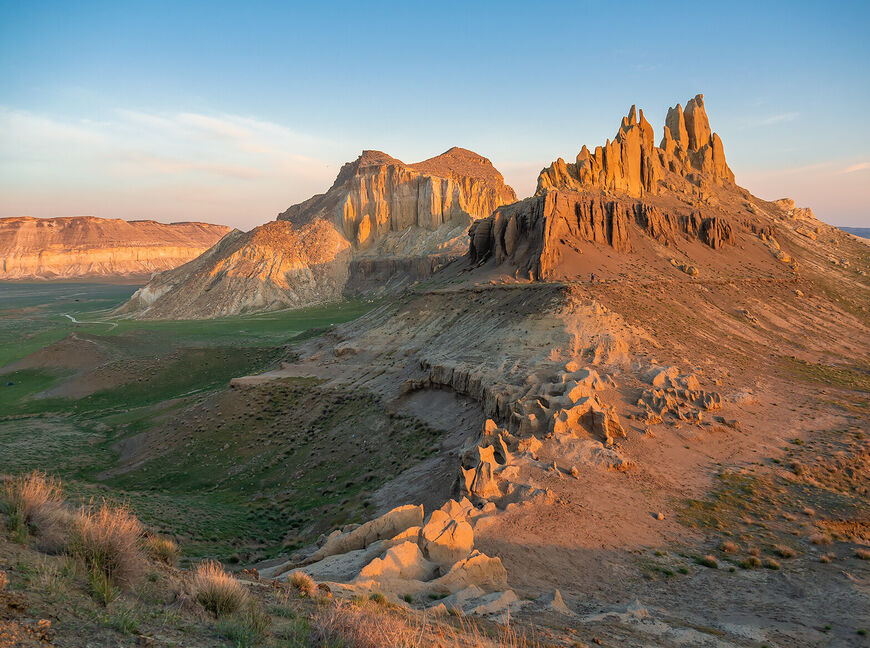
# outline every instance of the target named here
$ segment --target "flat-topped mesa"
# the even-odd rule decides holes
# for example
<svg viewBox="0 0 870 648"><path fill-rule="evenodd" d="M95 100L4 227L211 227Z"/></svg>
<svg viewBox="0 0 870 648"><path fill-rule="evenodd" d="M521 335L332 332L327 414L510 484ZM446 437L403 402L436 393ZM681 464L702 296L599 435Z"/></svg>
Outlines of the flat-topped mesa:
<svg viewBox="0 0 870 648"><path fill-rule="evenodd" d="M156 272L174 268L197 257L231 230L226 226L192 222L167 224L149 220L131 221L82 216L53 218L16 217L0 219L0 280L45 279L69 279L79 277L146 277Z"/></svg>
<svg viewBox="0 0 870 648"><path fill-rule="evenodd" d="M445 225L466 226L474 220L489 216L496 207L516 201L516 195L488 159L465 149L454 147L440 155L415 164L406 164L380 151L365 150L358 159L343 166L330 190L292 207L278 216L278 220L288 220L298 225L320 217L331 221L356 249L368 249L391 232L399 232L414 226L433 232Z"/></svg>
<svg viewBox="0 0 870 648"><path fill-rule="evenodd" d="M659 147L655 147L653 127L645 119L642 111L633 106L624 118L613 141L608 140L604 146L598 146L592 154L584 145L574 163L566 163L561 157L539 174L537 193L542 193L552 188L578 191L597 190L640 197L646 194L658 194L661 190L660 181L670 173L696 184L706 181L734 183L734 176L726 163L721 139L710 128L703 101L703 95L699 94L687 103L685 113L679 104L668 111L663 138Z"/></svg>

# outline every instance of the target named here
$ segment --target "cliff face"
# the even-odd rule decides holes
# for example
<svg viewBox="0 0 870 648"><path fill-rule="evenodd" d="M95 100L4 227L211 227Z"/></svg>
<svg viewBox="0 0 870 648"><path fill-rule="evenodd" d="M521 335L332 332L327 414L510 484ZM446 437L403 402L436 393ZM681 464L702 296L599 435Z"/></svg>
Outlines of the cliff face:
<svg viewBox="0 0 870 648"><path fill-rule="evenodd" d="M496 207L517 200L513 191L487 159L464 149L454 148L439 156L410 166L378 151L366 151L356 160L343 166L330 190L289 208L274 221L245 234L236 232L196 260L170 272L160 274L131 298L118 313L145 318L206 318L260 310L302 306L337 300L344 294L390 290L428 276L443 264L464 254L467 229L472 221L489 215Z"/></svg>
<svg viewBox="0 0 870 648"><path fill-rule="evenodd" d="M469 231L470 259L474 264L493 258L497 264L510 263L519 277L537 279L561 278L582 272L592 273L610 263L609 252L646 254L649 264L660 264L663 258L674 268L684 268L691 273L697 260L711 259L710 250L737 254L732 247L744 239L755 248L765 243L758 235L771 236L771 226L753 205L757 200L734 183L734 176L726 163L721 139L711 130L701 94L688 101L685 112L679 104L668 111L661 146L654 146L653 129L634 105L624 117L614 140L596 148L593 154L584 146L573 164L559 159L540 173L535 197L497 209L491 217L474 222Z"/></svg>
<svg viewBox="0 0 870 648"><path fill-rule="evenodd" d="M151 221L129 221L88 217L71 217L50 219L26 218L0 218L0 280L47 279L66 279L80 277L127 277L144 276L174 268L198 256L231 230L227 227L202 223L184 223L164 224Z"/></svg>
<svg viewBox="0 0 870 648"><path fill-rule="evenodd" d="M466 226L473 220L488 216L496 207L516 201L515 194L487 159L465 149L454 147L443 154L420 163L408 165L380 151L364 151L358 159L343 166L335 182L329 191L288 209L277 218L299 224L320 218L331 221L356 249L367 249L392 232L400 232L412 227L435 231L447 226Z"/></svg>

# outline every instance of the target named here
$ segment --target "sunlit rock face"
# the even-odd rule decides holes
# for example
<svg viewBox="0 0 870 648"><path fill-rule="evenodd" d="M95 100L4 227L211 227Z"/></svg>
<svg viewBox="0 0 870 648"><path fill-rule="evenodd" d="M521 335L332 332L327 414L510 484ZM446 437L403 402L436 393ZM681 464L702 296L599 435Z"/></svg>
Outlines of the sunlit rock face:
<svg viewBox="0 0 870 648"><path fill-rule="evenodd" d="M417 164L407 164L379 151L364 151L358 159L344 165L330 189L284 211L276 220L246 233L234 232L193 262L159 275L135 294L118 312L129 316L149 318L208 318L254 311L304 306L338 300L344 295L392 290L429 276L443 264L465 254L468 225L489 215L497 207L516 201L515 194L489 160L466 149L452 148L443 154Z"/></svg>
<svg viewBox="0 0 870 648"><path fill-rule="evenodd" d="M498 265L508 261L522 278L541 279L564 278L593 270L600 261L579 261L584 250L602 246L620 253L640 253L650 240L664 247L689 244L689 257L700 250L690 246L696 241L713 250L724 250L737 244L737 229L757 231L765 225L746 209L746 192L734 184L734 176L726 162L721 138L711 130L701 93L687 102L685 111L679 103L668 110L660 146L655 146L653 128L634 105L622 119L615 137L591 152L585 145L572 164L560 158L539 173L536 195L516 203L497 208L490 217L474 222L469 230L469 258L473 264L493 258Z"/></svg>
<svg viewBox="0 0 870 648"><path fill-rule="evenodd" d="M45 219L23 217L0 219L0 279L9 280L40 279L68 279L80 277L147 277L154 273L174 268L197 257L230 231L228 227L195 222L167 224L150 221L129 221L88 217L76 217Z"/></svg>
<svg viewBox="0 0 870 648"><path fill-rule="evenodd" d="M417 164L406 164L380 151L364 151L358 159L344 165L330 190L292 207L277 217L299 225L321 217L333 223L356 249L368 249L390 234L414 227L430 231L452 226L467 225L473 220L489 216L496 207L516 201L515 194L489 160L468 150L454 147L443 154Z"/></svg>

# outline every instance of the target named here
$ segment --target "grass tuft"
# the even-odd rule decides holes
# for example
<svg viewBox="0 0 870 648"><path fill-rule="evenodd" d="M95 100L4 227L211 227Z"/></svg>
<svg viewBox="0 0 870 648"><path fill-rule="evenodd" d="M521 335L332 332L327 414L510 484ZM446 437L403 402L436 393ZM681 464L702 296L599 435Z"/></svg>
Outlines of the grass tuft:
<svg viewBox="0 0 870 648"><path fill-rule="evenodd" d="M248 600L248 592L241 583L225 570L221 564L215 561L207 560L197 565L193 571L191 582L194 598L209 612L216 617L223 617L233 614L241 609Z"/></svg>
<svg viewBox="0 0 870 648"><path fill-rule="evenodd" d="M97 506L92 502L87 506L83 506L75 517L68 548L71 555L81 560L88 567L92 588L96 593L104 594L112 591L116 584L133 584L144 573L145 561L139 542L142 531L142 525L127 505L103 501ZM107 596L99 595L100 600L106 600Z"/></svg>
<svg viewBox="0 0 870 648"><path fill-rule="evenodd" d="M714 556L710 555L706 555L698 559L697 563L703 566L714 569L718 569L718 561Z"/></svg>
<svg viewBox="0 0 870 648"><path fill-rule="evenodd" d="M152 559L169 566L174 566L178 559L180 553L178 546L173 540L159 535L150 534L146 537L145 544L146 550Z"/></svg>
<svg viewBox="0 0 870 648"><path fill-rule="evenodd" d="M15 541L25 544L30 533L38 537L41 549L56 552L62 548L66 534L66 523L69 517L63 508L64 498L60 482L42 472L34 471L8 479L4 484L3 495L8 515L8 525Z"/></svg>
<svg viewBox="0 0 870 648"><path fill-rule="evenodd" d="M288 580L290 584L300 595L312 598L316 596L317 587L314 580L307 573L297 570L290 574Z"/></svg>

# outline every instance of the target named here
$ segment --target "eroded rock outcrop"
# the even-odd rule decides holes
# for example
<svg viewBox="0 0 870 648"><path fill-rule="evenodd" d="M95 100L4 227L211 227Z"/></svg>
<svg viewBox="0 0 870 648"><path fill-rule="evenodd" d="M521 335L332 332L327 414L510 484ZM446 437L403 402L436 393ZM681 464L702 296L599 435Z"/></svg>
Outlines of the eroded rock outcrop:
<svg viewBox="0 0 870 648"><path fill-rule="evenodd" d="M324 538L320 547L304 560L291 561L260 571L266 577L287 576L291 571L302 570L318 580L327 581L333 591L349 593L375 591L393 596L422 595L445 596L462 592L476 594L468 599L507 590L507 573L499 558L487 556L474 548L474 526L478 520L494 512L494 506L477 508L467 499L448 501L424 519L422 506L402 506L362 525L351 525Z"/></svg>
<svg viewBox="0 0 870 648"><path fill-rule="evenodd" d="M660 146L655 146L653 128L633 105L622 121L615 138L591 152L585 145L572 163L559 159L540 173L535 197L497 208L491 217L474 222L469 231L469 254L472 264L494 259L496 264L507 262L514 266L518 278L536 280L554 279L571 273L564 260L581 254L587 245L607 247L622 253L633 252L641 235L667 246L696 240L717 251L736 243L735 226L725 215L713 208L717 200L708 193L711 186L731 187L735 179L725 160L721 139L711 131L701 94L688 101L685 112L679 104L669 110Z"/></svg>
<svg viewBox="0 0 870 648"><path fill-rule="evenodd" d="M703 95L699 94L687 103L685 113L679 104L668 111L663 137L659 146L655 147L653 128L645 119L642 111L633 106L623 119L615 138L591 152L584 145L574 163L567 163L560 158L539 175L537 193L552 189L580 191L594 189L640 197L648 193L656 194L660 191L659 182L669 172L699 184L697 174L717 182L734 182L734 176L726 163L721 139L711 131L703 100Z"/></svg>
<svg viewBox="0 0 870 648"><path fill-rule="evenodd" d="M366 151L356 160L343 166L330 190L291 207L275 221L221 243L190 264L156 277L119 310L120 314L142 318L206 318L254 311L303 306L337 300L344 295L395 289L424 278L466 251L465 236L470 223L491 213L498 206L515 201L515 194L489 160L466 149L454 148L441 155L410 166L379 151Z"/></svg>
<svg viewBox="0 0 870 648"><path fill-rule="evenodd" d="M172 269L197 257L231 231L225 226L193 222L166 224L148 220L134 221L88 217L46 218L0 218L0 279L66 279L78 277L148 276L156 272Z"/></svg>
<svg viewBox="0 0 870 648"><path fill-rule="evenodd" d="M412 227L433 231L446 226L467 225L473 220L488 216L496 207L516 201L515 194L489 160L468 150L455 147L441 155L419 163L408 165L380 151L364 151L358 159L343 166L329 191L292 207L277 217L298 224L322 218L335 224L347 240L360 249L370 248L392 232L400 232Z"/></svg>

